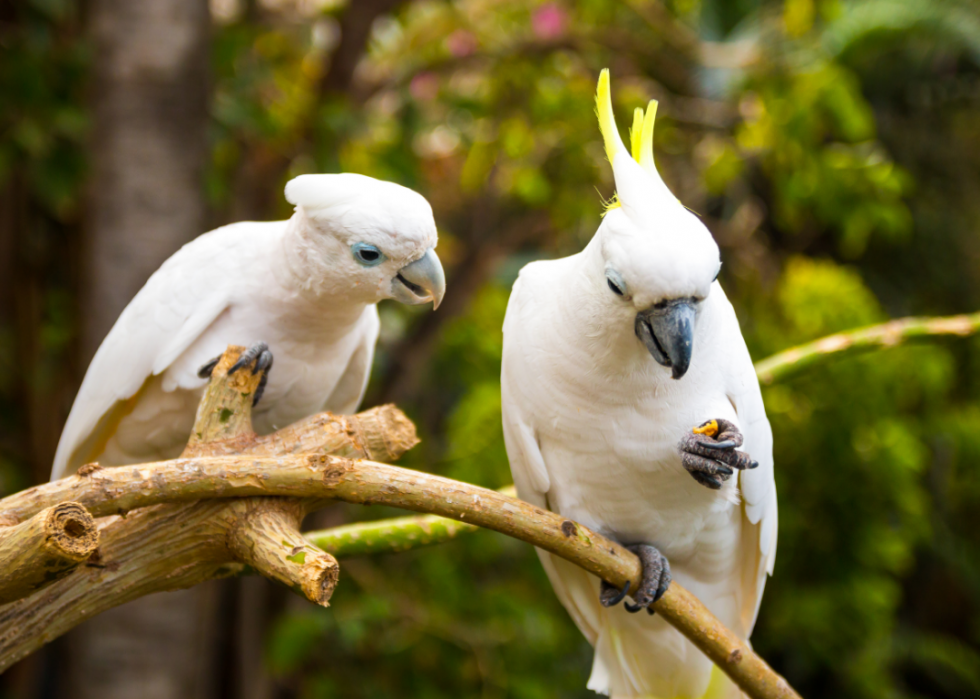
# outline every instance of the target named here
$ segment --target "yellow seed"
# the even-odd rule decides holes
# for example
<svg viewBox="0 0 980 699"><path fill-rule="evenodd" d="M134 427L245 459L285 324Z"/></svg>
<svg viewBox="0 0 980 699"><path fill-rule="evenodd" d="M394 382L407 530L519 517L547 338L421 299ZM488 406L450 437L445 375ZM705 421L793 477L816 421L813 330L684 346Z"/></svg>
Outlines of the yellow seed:
<svg viewBox="0 0 980 699"><path fill-rule="evenodd" d="M716 420L710 420L697 427L692 430L694 434L704 434L710 437L714 437L718 434L719 430L718 424Z"/></svg>

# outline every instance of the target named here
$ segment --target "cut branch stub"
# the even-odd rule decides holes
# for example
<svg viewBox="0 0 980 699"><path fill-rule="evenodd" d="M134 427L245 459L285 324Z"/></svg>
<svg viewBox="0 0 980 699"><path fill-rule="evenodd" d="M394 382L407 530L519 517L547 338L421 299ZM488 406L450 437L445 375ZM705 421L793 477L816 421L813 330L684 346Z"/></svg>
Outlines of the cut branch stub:
<svg viewBox="0 0 980 699"><path fill-rule="evenodd" d="M320 605L327 606L339 576L339 566L335 558L305 540L299 530L305 510L300 501L264 498L246 498L227 507L222 514L228 529L227 544L229 552L239 561L248 565L263 575L283 583ZM232 345L223 353L215 367L199 407L191 438L183 453L184 457L255 451L256 442L262 441L254 434L251 418L253 397L261 379L261 373L252 373L254 363L228 374L246 348ZM276 436L272 435L263 442L275 446Z"/></svg>
<svg viewBox="0 0 980 699"><path fill-rule="evenodd" d="M65 502L43 510L27 521L15 526L0 529L0 585L0 604L17 600L62 578L95 552L99 543L99 535L94 519L80 503Z"/></svg>
<svg viewBox="0 0 980 699"><path fill-rule="evenodd" d="M326 607L339 578L339 566L335 558L307 541L298 531L305 511L296 500L253 498L245 502L248 509L231 530L228 539L229 548L238 560L299 592L316 604Z"/></svg>
<svg viewBox="0 0 980 699"><path fill-rule="evenodd" d="M82 622L106 610L152 593L187 588L212 579L240 573L244 566L230 561L224 542L225 534L217 515L235 503L212 501L173 506L167 505L142 509L125 517L108 517L98 521L100 542L97 553L62 578L16 601L0 606L0 672Z"/></svg>
<svg viewBox="0 0 980 699"><path fill-rule="evenodd" d="M209 445L209 454L214 456L234 453L272 455L299 454L324 454L352 458L364 458L388 463L396 460L419 442L414 424L395 405L380 406L348 416L322 412L296 422L269 435L258 437L238 452L220 445Z"/></svg>
<svg viewBox="0 0 980 699"><path fill-rule="evenodd" d="M43 589L25 590L18 600L0 607L0 671L87 619L110 608L151 593L189 587L213 578L240 573L246 562L259 573L290 585L318 604L326 603L337 581L337 561L300 536L295 507L304 512L311 495L322 496L322 489L309 487L324 477L320 466L325 455L335 454L357 458L397 458L417 442L413 424L394 406L382 406L354 416L316 415L265 437L255 437L250 424L252 393L260 377L247 369L228 377L227 372L242 348L231 348L216 367L199 409L194 434L184 458L165 462L178 470L164 475L150 463L111 468L87 467L72 476L9 496L0 502L0 543L16 526L67 500L95 504L90 513L100 518L98 554ZM284 500L250 496L271 495L266 483L284 466L300 477L293 487L276 491ZM230 488L241 500L213 500L217 493ZM231 411L222 420L222 408ZM128 512L126 517L105 517Z"/></svg>
<svg viewBox="0 0 980 699"><path fill-rule="evenodd" d="M239 448L255 439L251 418L252 400L261 378L261 373L253 374L250 367L245 367L228 376L228 372L245 349L231 344L222 355L212 372L210 381L199 405L193 430L183 455L201 455L211 453L211 447L220 445L223 450Z"/></svg>
<svg viewBox="0 0 980 699"><path fill-rule="evenodd" d="M356 453L345 454L334 452L334 456L347 456L351 458L362 458L387 463L397 460L404 453L419 443L414 423L406 417L404 413L391 403L344 419L346 431L351 440L358 448Z"/></svg>

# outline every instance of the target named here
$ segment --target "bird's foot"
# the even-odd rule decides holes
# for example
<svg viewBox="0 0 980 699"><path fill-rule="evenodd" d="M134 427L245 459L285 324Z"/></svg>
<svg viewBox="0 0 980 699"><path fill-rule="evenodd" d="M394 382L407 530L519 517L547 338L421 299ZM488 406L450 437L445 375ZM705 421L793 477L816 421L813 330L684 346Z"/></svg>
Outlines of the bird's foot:
<svg viewBox="0 0 980 699"><path fill-rule="evenodd" d="M642 569L642 578L639 588L631 595L636 604L624 602L625 609L632 614L646 608L649 614L655 614L651 605L660 599L668 589L671 579L669 562L654 546L646 544L633 544L625 547L640 558ZM601 582L600 602L605 607L612 607L624 600L630 589L630 582L621 591L605 581Z"/></svg>
<svg viewBox="0 0 980 699"><path fill-rule="evenodd" d="M229 375L254 363L252 370L252 375L263 372L252 402L253 407L259 402L266 386L269 372L273 364L273 355L265 342L257 342L252 345L241 354L236 362L228 371ZM209 378L221 357L221 354L202 366L198 371L198 377L203 378Z"/></svg>
<svg viewBox="0 0 980 699"><path fill-rule="evenodd" d="M747 454L735 449L743 444L743 436L734 423L723 419L716 419L704 423L685 435L678 445L684 467L698 483L712 489L720 489L723 483L731 477L735 469L743 470L756 468L759 464Z"/></svg>

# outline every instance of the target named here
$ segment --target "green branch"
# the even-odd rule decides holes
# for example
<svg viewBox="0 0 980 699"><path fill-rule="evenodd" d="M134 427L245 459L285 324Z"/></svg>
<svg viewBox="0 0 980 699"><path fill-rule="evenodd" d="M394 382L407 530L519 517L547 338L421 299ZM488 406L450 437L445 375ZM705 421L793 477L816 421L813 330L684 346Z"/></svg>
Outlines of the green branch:
<svg viewBox="0 0 980 699"><path fill-rule="evenodd" d="M402 517L344 525L324 530L304 533L305 538L319 548L339 558L398 552L446 542L461 534L479 530L477 526L433 515Z"/></svg>
<svg viewBox="0 0 980 699"><path fill-rule="evenodd" d="M834 334L812 342L789 349L757 362L755 366L760 383L770 385L787 379L828 361L846 356L895 347L906 342L925 341L948 336L965 337L980 332L980 313L934 318L913 317L895 320L882 324Z"/></svg>
<svg viewBox="0 0 980 699"><path fill-rule="evenodd" d="M303 534L309 542L339 558L398 552L443 543L463 534L478 531L478 526L434 515L418 515L350 524ZM516 497L516 489L511 485L497 491L510 497Z"/></svg>

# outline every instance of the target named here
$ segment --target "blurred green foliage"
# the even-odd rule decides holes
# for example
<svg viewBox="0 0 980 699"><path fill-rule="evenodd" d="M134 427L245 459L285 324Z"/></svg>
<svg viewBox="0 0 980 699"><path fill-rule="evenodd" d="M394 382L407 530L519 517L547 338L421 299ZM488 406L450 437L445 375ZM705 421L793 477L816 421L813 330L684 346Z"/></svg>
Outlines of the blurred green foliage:
<svg viewBox="0 0 980 699"><path fill-rule="evenodd" d="M660 101L655 152L668 184L713 230L723 250L722 282L736 306L753 356L759 359L800 342L904 314L943 314L980 309L980 15L975 0L722 0L442 1L407 2L377 20L350 89L339 92L323 88L348 5L341 3L250 3L217 18L213 44L212 155L206 191L220 216L251 210L264 195L263 216L287 215L280 186L296 173L344 169L396 180L423 192L433 204L456 305L433 316L387 304L371 398L397 401L417 420L425 441L403 463L494 488L510 482L499 421L500 330L511 282L524 262L578 252L598 226L602 199L613 192L591 104L598 69L611 67L619 122L653 96ZM754 645L805 697L980 697L980 342L962 341L897 349L834 363L764 391L774 433L781 512L779 554L753 638ZM442 547L346 563L330 610L292 603L268 639L267 662L285 696L305 697L585 697L591 651L556 601L530 547L482 531ZM4 33L0 70L0 180L19 167L36 198L57 218L77 199L84 163L79 146L87 118L80 101L85 69L84 43L55 41L73 3L34 2L17 34ZM338 508L349 519L395 514L379 508Z"/></svg>

